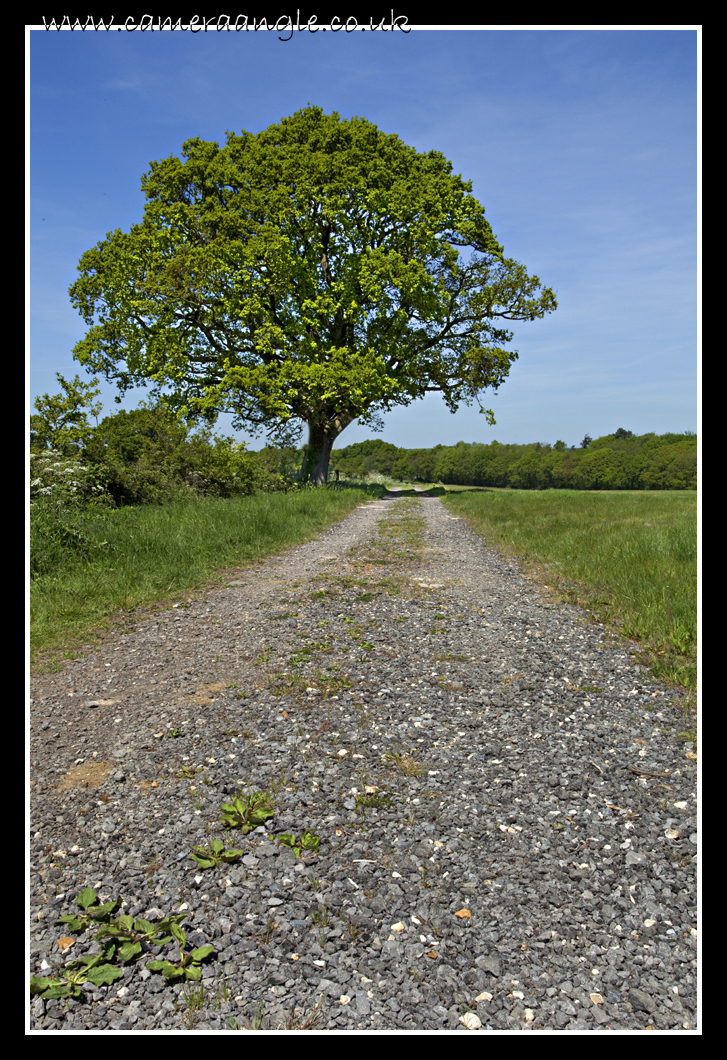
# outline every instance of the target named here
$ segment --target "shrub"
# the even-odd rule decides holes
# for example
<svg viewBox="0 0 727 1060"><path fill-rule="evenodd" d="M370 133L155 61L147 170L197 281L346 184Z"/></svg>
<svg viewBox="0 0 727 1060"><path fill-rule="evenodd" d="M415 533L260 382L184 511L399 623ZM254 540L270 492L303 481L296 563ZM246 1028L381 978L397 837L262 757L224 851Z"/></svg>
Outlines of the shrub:
<svg viewBox="0 0 727 1060"><path fill-rule="evenodd" d="M41 502L46 506L55 506L57 510L79 510L91 504L109 504L109 497L106 489L107 478L102 469L87 466L76 457L65 457L58 450L49 449L44 451L30 453L30 495L31 509Z"/></svg>
<svg viewBox="0 0 727 1060"><path fill-rule="evenodd" d="M112 504L104 483L105 476L99 469L86 467L76 459L64 457L56 450L30 454L30 577L35 580L60 568L72 558L82 557L89 560L108 544L95 542L84 532L84 510L90 507L104 507Z"/></svg>
<svg viewBox="0 0 727 1060"><path fill-rule="evenodd" d="M163 406L151 407L142 406L130 412L124 411L105 419L93 433L86 449L87 456L96 466L105 468L109 492L117 506L167 503L205 497L228 498L260 491L286 489L288 484L282 475L270 473L246 448L246 444L229 437L214 437L209 427L203 426L193 431Z"/></svg>

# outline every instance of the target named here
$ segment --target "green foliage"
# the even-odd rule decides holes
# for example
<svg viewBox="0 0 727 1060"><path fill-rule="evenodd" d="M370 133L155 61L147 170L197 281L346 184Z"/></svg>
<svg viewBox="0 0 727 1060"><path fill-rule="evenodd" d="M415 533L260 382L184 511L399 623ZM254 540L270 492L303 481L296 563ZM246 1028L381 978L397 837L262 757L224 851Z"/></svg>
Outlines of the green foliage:
<svg viewBox="0 0 727 1060"><path fill-rule="evenodd" d="M111 503L104 489L105 476L96 469L86 467L75 458L64 457L55 449L39 453L30 453L30 573L33 580L49 575L79 560L86 562L107 555L112 548L107 540L99 540L86 532L84 514L87 509L98 511Z"/></svg>
<svg viewBox="0 0 727 1060"><path fill-rule="evenodd" d="M363 478L372 473L391 475L394 464L406 451L380 439L369 439L363 442L357 443L338 449L334 449L331 455L331 469L350 477Z"/></svg>
<svg viewBox="0 0 727 1060"><path fill-rule="evenodd" d="M433 449L428 449L409 450L397 460L392 469L392 475L395 479L413 481L430 482L434 480L435 468L442 446L438 446Z"/></svg>
<svg viewBox="0 0 727 1060"><path fill-rule="evenodd" d="M149 383L177 409L213 422L221 410L235 414L235 423L290 443L296 422L307 422L310 432L302 477L325 482L332 442L354 419L377 425L380 413L439 390L452 411L505 381L517 354L502 348L512 337L502 321L533 320L557 308L553 293L505 255L470 188L440 152L420 153L359 116L347 121L310 105L260 133L228 133L225 147L196 138L184 142L181 155L154 162L141 180L146 200L143 220L127 233L117 230L83 255L69 295L90 330L73 350L77 361L117 383L121 392Z"/></svg>
<svg viewBox="0 0 727 1060"><path fill-rule="evenodd" d="M88 982L96 986L109 985L123 976L123 970L114 963L118 960L128 963L137 959L150 946L163 946L175 940L179 948L179 961L175 964L166 960L149 962L147 966L153 971L161 971L168 981L178 978L198 980L202 977L199 964L213 952L214 946L204 946L190 952L186 952L186 934L180 926L187 914L171 915L154 924L141 918L122 915L111 921L110 914L118 907L120 899L101 904L94 889L88 886L76 897L76 904L85 912L61 916L55 923L65 925L67 930L82 933L97 925L95 940L101 944L97 955L87 955L67 963L61 973L45 977L32 976L30 980L30 992L48 999L69 997L80 998L84 996L81 986Z"/></svg>
<svg viewBox="0 0 727 1060"><path fill-rule="evenodd" d="M151 961L147 963L147 969L160 972L168 982L178 979L197 981L201 980L202 976L200 964L214 952L214 947L210 945L203 946L190 951L186 951L186 932L176 923L171 923L171 930L179 948L179 957L177 962L166 960Z"/></svg>
<svg viewBox="0 0 727 1060"><path fill-rule="evenodd" d="M218 868L221 863L233 863L243 855L244 851L239 849L231 849L225 850L224 843L214 838L207 847L194 847L190 856L202 869L213 868Z"/></svg>
<svg viewBox="0 0 727 1060"><path fill-rule="evenodd" d="M113 958L113 945L102 947L100 954L93 956L84 956L68 963L59 975L47 977L30 977L30 995L38 994L47 1000L67 997L80 998L85 997L81 987L88 982L98 987L112 983L123 976L123 970L110 963Z"/></svg>
<svg viewBox="0 0 727 1060"><path fill-rule="evenodd" d="M97 418L102 409L102 403L94 400L100 393L96 378L85 384L77 374L70 383L59 373L55 373L62 390L62 394L52 395L46 394L36 399L33 407L38 411L30 417L31 436L30 441L32 451L39 452L49 449L55 450L65 457L73 457L83 447L91 432L87 412Z"/></svg>
<svg viewBox="0 0 727 1060"><path fill-rule="evenodd" d="M160 503L195 498L199 496L222 497L249 494L262 489L280 487L279 476L270 476L247 450L245 443L239 443L230 437L214 437L209 427L202 426L193 431L163 403L153 407L142 406L129 412L122 410L114 416L105 418L87 440L85 455L93 464L105 469L108 490L117 505Z"/></svg>
<svg viewBox="0 0 727 1060"><path fill-rule="evenodd" d="M44 416L31 416L30 495L35 517L41 511L55 515L62 524L68 521L68 513L93 507L167 503L206 497L231 497L263 491L286 491L297 487L292 477L296 470L280 455L274 468L268 455L253 454L232 437L213 436L209 425L192 426L162 402L108 416L91 428L85 417L85 405L97 416L102 406L93 402L97 389L77 379L71 385L58 376L66 393L38 398L35 406L44 410ZM53 537L53 530L44 523L42 532Z"/></svg>
<svg viewBox="0 0 727 1060"><path fill-rule="evenodd" d="M93 925L108 923L111 913L115 911L120 903L119 899L101 904L98 899L93 888L87 887L76 897L76 904L85 911L80 914L76 913L62 916L56 920L55 925L66 924L68 930L76 932L83 932Z"/></svg>
<svg viewBox="0 0 727 1060"><path fill-rule="evenodd" d="M268 792L250 791L243 795L239 795L232 798L230 802L221 806L222 812L221 819L225 827L241 830L245 834L265 824L268 819L274 816L275 810L271 797Z"/></svg>
<svg viewBox="0 0 727 1060"><path fill-rule="evenodd" d="M96 936L97 940L106 939L114 943L117 948L117 955L122 961L129 962L135 960L144 952L144 945L162 946L172 941L172 937L177 937L173 931L186 917L186 913L165 918L155 925L141 918L135 919L128 915L119 916L112 922L101 927Z"/></svg>
<svg viewBox="0 0 727 1060"><path fill-rule="evenodd" d="M355 798L357 812L361 811L365 812L366 809L371 808L381 809L391 807L393 804L392 797L383 792L376 791L357 795Z"/></svg>
<svg viewBox="0 0 727 1060"><path fill-rule="evenodd" d="M282 834L277 837L279 842L292 850L299 859L304 852L308 852L317 853L320 846L320 837L309 831L306 831L296 839L293 834Z"/></svg>
<svg viewBox="0 0 727 1060"><path fill-rule="evenodd" d="M400 481L435 482L451 485L524 489L632 490L675 489L696 489L697 439L693 433L636 436L620 427L614 434L591 440L587 446L568 449L562 439L553 444L504 445L496 441L489 444L459 442L454 446L437 445L431 449L399 450L378 462L395 479ZM386 443L371 440L332 452L331 466L352 478L377 474L376 455Z"/></svg>
<svg viewBox="0 0 727 1060"><path fill-rule="evenodd" d="M269 445L252 454L254 459L258 465L266 474L271 482L277 482L280 488L290 488L291 484L300 478L304 455L304 451L291 446L275 446Z"/></svg>
<svg viewBox="0 0 727 1060"><path fill-rule="evenodd" d="M49 449L41 452L30 452L30 493L31 509L40 508L57 513L82 510L94 504L104 504L108 502L105 490L106 475L99 469L87 466L76 456L65 457L59 450Z"/></svg>

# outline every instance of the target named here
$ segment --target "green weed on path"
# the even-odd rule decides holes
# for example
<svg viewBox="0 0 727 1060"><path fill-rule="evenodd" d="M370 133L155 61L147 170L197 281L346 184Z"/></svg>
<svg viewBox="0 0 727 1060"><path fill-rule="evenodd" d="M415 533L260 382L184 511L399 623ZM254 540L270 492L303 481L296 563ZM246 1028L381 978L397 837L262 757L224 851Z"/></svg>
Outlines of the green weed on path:
<svg viewBox="0 0 727 1060"><path fill-rule="evenodd" d="M56 549L44 551L44 538L36 536L30 545L36 561L30 587L31 631L31 660L37 664L40 652L56 651L69 658L69 651L104 633L118 612L178 598L205 585L223 568L241 568L272 553L310 540L314 535L347 515L361 502L371 498L371 491L329 488L281 494L259 494L227 500L211 499L157 506L152 505L79 513L84 549L67 549L61 556Z"/></svg>
<svg viewBox="0 0 727 1060"><path fill-rule="evenodd" d="M491 545L507 555L523 559L540 580L557 591L564 598L589 610L594 618L639 645L645 661L657 678L692 690L696 684L697 609L697 494L684 491L618 492L483 490L475 492L450 493L442 501L451 512L463 516L471 527Z"/></svg>

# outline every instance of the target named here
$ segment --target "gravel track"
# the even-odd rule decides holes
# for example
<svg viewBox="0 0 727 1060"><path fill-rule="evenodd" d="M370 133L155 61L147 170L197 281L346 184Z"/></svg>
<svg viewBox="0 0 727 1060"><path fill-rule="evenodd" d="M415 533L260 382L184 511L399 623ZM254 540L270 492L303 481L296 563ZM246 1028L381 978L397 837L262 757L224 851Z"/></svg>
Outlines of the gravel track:
<svg viewBox="0 0 727 1060"><path fill-rule="evenodd" d="M184 605L143 617L95 651L31 682L30 975L49 975L73 957L99 949L89 932L61 953L55 918L73 911L75 896L86 886L125 902L123 912L154 919L183 909L189 945L213 944L216 952L205 962L202 1000L144 967L158 952L144 956L110 987L87 987L84 1001L30 999L30 1029L182 1029L276 1028L445 1030L602 1029L696 1029L696 765L671 693L636 665L626 648L576 608L556 603L433 498L400 498L365 504L316 540L233 575L228 584ZM223 833L219 807L241 784L274 792L275 816L254 833ZM216 836L246 853L236 864L202 872L189 857L190 849ZM318 854L299 859L276 836L310 830L322 839Z"/></svg>

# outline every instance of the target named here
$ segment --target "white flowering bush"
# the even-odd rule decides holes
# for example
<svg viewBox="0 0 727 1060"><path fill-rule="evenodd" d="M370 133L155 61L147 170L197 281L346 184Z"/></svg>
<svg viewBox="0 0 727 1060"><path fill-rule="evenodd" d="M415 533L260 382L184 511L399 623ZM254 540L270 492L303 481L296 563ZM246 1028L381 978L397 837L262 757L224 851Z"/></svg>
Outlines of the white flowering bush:
<svg viewBox="0 0 727 1060"><path fill-rule="evenodd" d="M56 450L30 453L30 559L31 577L35 580L67 564L72 559L88 560L102 548L108 548L107 542L99 543L91 539L84 526L88 508L112 504L104 487L103 476L99 469L87 468L76 459L65 457Z"/></svg>
<svg viewBox="0 0 727 1060"><path fill-rule="evenodd" d="M100 468L90 468L82 464L75 458L64 457L58 450L51 449L41 452L30 452L30 496L31 508L41 505L54 507L58 512L65 508L78 509L93 504L108 502L103 473Z"/></svg>

